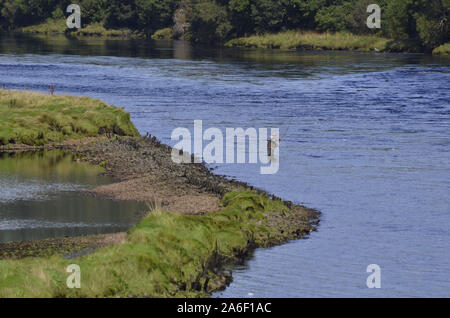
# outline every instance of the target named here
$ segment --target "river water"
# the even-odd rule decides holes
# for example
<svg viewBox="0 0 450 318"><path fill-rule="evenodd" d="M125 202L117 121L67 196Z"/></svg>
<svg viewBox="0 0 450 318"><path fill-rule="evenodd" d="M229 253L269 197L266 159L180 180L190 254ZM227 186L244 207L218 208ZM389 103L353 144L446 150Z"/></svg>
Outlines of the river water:
<svg viewBox="0 0 450 318"><path fill-rule="evenodd" d="M56 85L56 92L100 98L111 104L124 107L141 133L149 132L172 146L171 133L177 126L193 129L193 120L202 120L204 128L208 127L279 128L283 139L280 145L280 170L274 175L260 175L258 164L219 164L215 171L250 183L286 199L323 211L320 228L306 240L300 240L269 249L258 249L248 262L234 269L234 282L216 297L356 297L450 296L450 104L450 59L408 54L382 54L338 52L288 52L250 49L242 50L193 47L183 42L152 42L132 40L72 39L2 35L0 42L0 83L11 89L26 89L46 91L49 84ZM368 264L378 264L381 269L381 289L369 289L366 285Z"/></svg>
<svg viewBox="0 0 450 318"><path fill-rule="evenodd" d="M126 230L138 223L146 205L132 202L122 202L86 195L82 191L101 185L109 184L113 182L112 178L104 176L102 168L85 163L77 162L73 154L57 150L19 153L0 153L0 243L14 241L38 240L53 237L75 236L91 234L112 233Z"/></svg>

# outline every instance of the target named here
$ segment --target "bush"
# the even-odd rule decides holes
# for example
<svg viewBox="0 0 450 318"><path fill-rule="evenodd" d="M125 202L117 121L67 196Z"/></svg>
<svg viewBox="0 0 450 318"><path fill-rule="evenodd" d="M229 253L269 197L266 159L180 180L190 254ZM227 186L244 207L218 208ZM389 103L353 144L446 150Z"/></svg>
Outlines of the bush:
<svg viewBox="0 0 450 318"><path fill-rule="evenodd" d="M341 31L346 29L347 23L346 19L349 11L346 7L342 6L329 6L331 7L326 7L318 11L317 16L316 14L315 20L317 24L320 31Z"/></svg>
<svg viewBox="0 0 450 318"><path fill-rule="evenodd" d="M433 54L438 55L442 55L449 56L450 54L450 43L447 43L435 48L432 52Z"/></svg>
<svg viewBox="0 0 450 318"><path fill-rule="evenodd" d="M157 40L169 40L173 38L174 34L174 33L172 28L165 28L157 31L151 36L152 39Z"/></svg>

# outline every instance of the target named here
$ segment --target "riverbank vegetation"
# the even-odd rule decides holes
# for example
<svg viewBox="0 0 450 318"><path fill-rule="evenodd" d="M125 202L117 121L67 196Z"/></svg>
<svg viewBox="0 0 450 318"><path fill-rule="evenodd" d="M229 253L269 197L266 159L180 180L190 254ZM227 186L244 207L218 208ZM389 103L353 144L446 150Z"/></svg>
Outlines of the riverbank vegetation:
<svg viewBox="0 0 450 318"><path fill-rule="evenodd" d="M438 47L433 50L433 54L440 55L450 56L450 43L446 43Z"/></svg>
<svg viewBox="0 0 450 318"><path fill-rule="evenodd" d="M230 276L222 273L222 264L240 259L250 250L259 246L264 247L307 235L312 229L308 221L317 216L313 213L309 215L289 208L282 202L248 191L227 193L222 200L224 208L220 211L203 215L176 214L157 210L153 211L138 225L130 230L122 243L104 247L89 255L69 260L59 256L26 258L18 260L0 260L0 297L123 297L138 296L157 297L178 296L182 297L207 296L210 292L224 287L229 282ZM79 264L81 271L81 289L69 289L66 285L67 274L65 270L69 264Z"/></svg>
<svg viewBox="0 0 450 318"><path fill-rule="evenodd" d="M391 40L373 35L356 35L342 32L334 33L300 32L302 31L287 31L282 33L259 35L249 37L239 38L228 41L224 46L233 47L275 48L284 49L310 49L319 50L323 49L328 50L351 50L374 51L383 51L388 50Z"/></svg>
<svg viewBox="0 0 450 318"><path fill-rule="evenodd" d="M324 48L334 48L338 45L332 42L341 36L342 32L354 34L354 40L347 39L347 44L339 47L370 49L366 43L366 37L374 39L379 47L387 38L393 41L386 49L400 50L429 51L449 41L448 19L450 8L450 3L446 0L381 0L376 2L381 8L381 29L370 29L366 26L367 6L374 2L370 0L340 0L336 1L320 0L162 0L80 0L83 31L67 30L61 23L65 18L65 10L70 1L64 0L0 0L0 30L21 30L27 32L46 32L50 30L78 35L143 36L149 37L159 30L166 29L153 36L167 38L169 34L167 28L173 29L173 37L204 43L221 43L238 38L248 38L235 41L233 45L241 44L245 46L255 42L274 42L276 47L293 47L294 41L281 41L286 31L295 30L333 33L338 32L336 36L318 36L312 45ZM256 39L250 35L260 36L267 34L268 39Z"/></svg>
<svg viewBox="0 0 450 318"><path fill-rule="evenodd" d="M126 28L122 29L107 29L100 23L97 22L86 25L83 27L74 31L70 32L70 36L94 36L117 37L122 37L126 38L133 37L140 37L141 35ZM51 20L35 25L28 26L18 29L19 31L24 33L43 34L47 35L58 34L68 34L68 32L65 19Z"/></svg>
<svg viewBox="0 0 450 318"><path fill-rule="evenodd" d="M41 145L51 142L57 142L69 139L76 139L86 137L93 137L107 133L135 136L138 132L132 123L129 114L119 108L109 106L101 101L92 98L45 94L25 91L11 91L2 89L0 93L0 145L16 144Z"/></svg>

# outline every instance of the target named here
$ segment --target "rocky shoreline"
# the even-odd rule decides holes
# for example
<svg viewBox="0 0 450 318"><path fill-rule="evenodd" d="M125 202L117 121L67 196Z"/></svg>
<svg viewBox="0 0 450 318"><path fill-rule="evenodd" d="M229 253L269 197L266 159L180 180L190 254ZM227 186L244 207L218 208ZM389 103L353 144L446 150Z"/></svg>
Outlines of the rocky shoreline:
<svg viewBox="0 0 450 318"><path fill-rule="evenodd" d="M39 147L33 147L22 145L11 145L0 147L0 151L28 151L42 149L61 149L77 154L77 160L84 161L104 167L106 174L118 181L114 184L103 186L87 191L86 195L104 196L116 200L128 200L148 203L149 210L154 209L188 215L205 215L222 209L224 195L231 192L248 192L257 194L272 200L281 200L261 190L240 182L215 174L203 164L174 164L171 159L171 147L161 143L154 137L133 137L110 135L94 138L87 138L50 144ZM264 214L264 218L259 220L249 220L257 226L271 228L269 233L257 234L246 242L246 246L233 249L232 254L212 253L203 269L202 279L203 283L197 286L199 291L207 294L225 288L232 280L231 275L223 269L230 263L242 262L256 247L267 247L280 244L293 239L306 238L311 232L316 230L319 223L320 212L289 202L281 201L289 209L289 213L278 211ZM0 258L14 259L31 256L49 256L49 248L57 254L68 258L81 256L108 245L119 244L126 239L126 233L118 234L73 238L53 239L31 242L24 242L0 244ZM22 253L11 253L17 249L28 252Z"/></svg>

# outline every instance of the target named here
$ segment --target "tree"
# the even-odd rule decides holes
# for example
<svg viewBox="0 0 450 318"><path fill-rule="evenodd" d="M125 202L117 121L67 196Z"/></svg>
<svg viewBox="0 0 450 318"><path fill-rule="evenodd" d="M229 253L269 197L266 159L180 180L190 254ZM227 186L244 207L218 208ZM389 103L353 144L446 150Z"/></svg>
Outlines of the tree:
<svg viewBox="0 0 450 318"><path fill-rule="evenodd" d="M106 17L106 13L109 2L108 0L82 0L80 4L82 20L84 25L86 24L98 22L103 22Z"/></svg>
<svg viewBox="0 0 450 318"><path fill-rule="evenodd" d="M254 28L257 33L272 32L280 31L287 16L287 11L286 6L289 0L260 0L258 1L253 1L251 7L251 14L254 26Z"/></svg>
<svg viewBox="0 0 450 318"><path fill-rule="evenodd" d="M422 9L414 13L414 17L415 19L417 32L423 46L428 49L431 49L444 43L449 41L448 19L448 15L450 7L450 0L432 0L421 4Z"/></svg>
<svg viewBox="0 0 450 318"><path fill-rule="evenodd" d="M137 29L137 17L136 8L134 0L111 0L108 7L106 11L105 26L107 28L126 28Z"/></svg>
<svg viewBox="0 0 450 318"><path fill-rule="evenodd" d="M177 7L180 1L178 0L136 0L137 24L138 28L142 30L146 30L148 33L152 33L158 29L170 26L172 23L172 18Z"/></svg>
<svg viewBox="0 0 450 318"><path fill-rule="evenodd" d="M212 0L196 0L198 1L193 1L191 23L192 40L195 42L211 43L224 40L233 27L228 17L227 7L223 6Z"/></svg>
<svg viewBox="0 0 450 318"><path fill-rule="evenodd" d="M241 36L253 33L255 27L254 22L252 18L251 12L251 0L230 0L228 5L229 9L231 22L235 36Z"/></svg>
<svg viewBox="0 0 450 318"><path fill-rule="evenodd" d="M332 5L334 6L325 7L317 12L315 19L315 21L317 24L317 29L321 31L340 31L344 30L348 28L348 22L347 18L351 11L351 7L344 5Z"/></svg>
<svg viewBox="0 0 450 318"><path fill-rule="evenodd" d="M410 10L408 0L390 0L387 5L385 12L382 16L382 28L384 32L388 37L400 40L406 40L411 37L414 37L416 32L413 17L409 12Z"/></svg>

